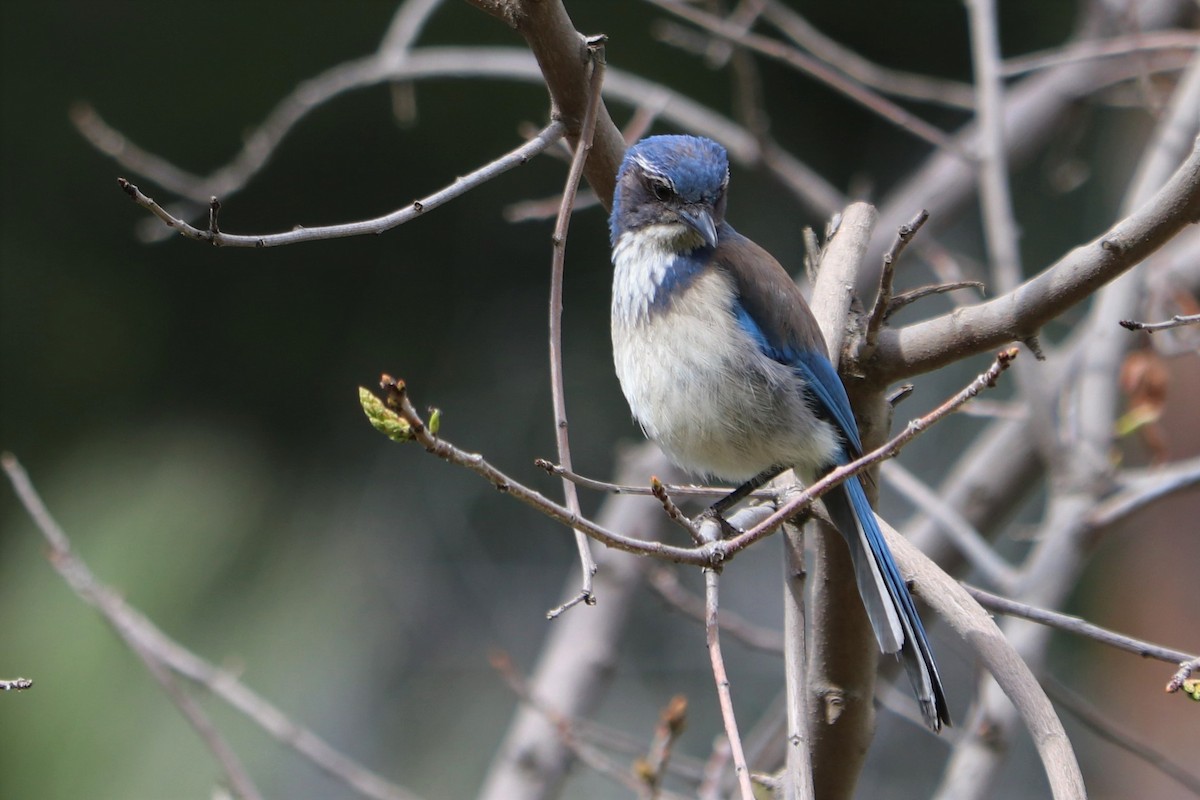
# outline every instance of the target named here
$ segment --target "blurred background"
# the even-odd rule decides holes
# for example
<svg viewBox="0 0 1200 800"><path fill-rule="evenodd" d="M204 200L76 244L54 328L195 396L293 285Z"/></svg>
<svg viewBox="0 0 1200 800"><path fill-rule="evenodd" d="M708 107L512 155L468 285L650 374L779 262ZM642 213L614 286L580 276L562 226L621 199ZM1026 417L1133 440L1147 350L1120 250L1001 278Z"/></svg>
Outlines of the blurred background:
<svg viewBox="0 0 1200 800"><path fill-rule="evenodd" d="M387 371L408 381L415 403L443 409L442 435L555 497L561 490L531 462L554 455L545 328L552 220L507 223L506 206L559 192L566 172L562 159L542 157L387 235L260 250L218 249L177 238L148 245L136 234L149 218L117 189L118 168L73 130L68 111L86 102L134 142L201 176L231 159L249 129L300 81L375 49L394 11L394 3L98 3L62 0L1 5L0 448L18 455L79 553L100 577L184 645L226 667L343 751L428 798L473 796L517 702L485 658L498 647L528 670L548 627L543 615L576 573L572 536L471 475L376 435L361 415L355 391ZM218 773L202 745L131 654L45 563L43 542L7 489L0 490L0 677L32 677L34 689L0 697L0 796L11 798L209 797ZM417 120L399 125L387 86L346 94L306 117L247 189L226 200L220 220L228 233L262 233L377 216L427 194L519 144L522 127L546 122L546 91L536 84L446 79L416 85ZM1020 170L1013 184L1026 268L1035 271L1110 224L1154 118L1116 91L1077 105L1054 144ZM565 366L575 468L603 479L614 464L614 443L640 441L611 371L607 324L610 279L606 219L596 207L577 215L570 230L565 303ZM843 192L878 198L918 163L928 147L825 88L774 63L760 65L774 137ZM646 592L600 719L647 742L660 708L677 692L693 701L682 750L704 759L720 726L700 629ZM1151 524L1103 543L1071 610L1183 649L1200 647L1170 555L1195 544L1163 541ZM972 76L961 1L833 3L793 3L817 27L883 64L966 81ZM608 64L653 78L727 115L734 101L731 80L653 35L663 14L640 2L567 2L579 30L609 34ZM1062 678L1131 699L1122 722L1149 732L1183 703L1156 692L1170 670L1064 638L1054 652ZM767 174L734 167L730 221L798 270L802 228L825 223ZM346 798L350 793L218 703L204 702L269 797ZM938 773L896 772L913 763L937 764L945 746L884 713L861 796L895 799L927 795ZM767 542L726 573L723 604L766 626L779 624L778 545ZM1077 3L1002 2L1005 56L1056 46L1073 30ZM502 24L461 2L447 2L433 17L419 44L524 44ZM1175 458L1200 452L1193 402L1200 385L1194 356L1174 361L1167 419ZM728 646L740 713L754 719L779 691L777 659ZM936 481L950 452L983 423L956 418L905 450L903 464ZM1075 739L1098 797L1138 763L1083 731ZM921 378L907 416L932 406L984 365L979 359ZM1021 743L1004 797L1045 793L1041 770ZM978 217L972 206L941 238L969 258L980 258ZM940 632L934 636L951 683L972 681L971 658ZM579 769L567 797L620 796L613 784ZM926 120L953 131L965 114L911 103ZM1182 797L1178 785L1149 777L1153 797ZM1135 605L1120 599L1132 573L1146 592ZM902 520L911 509L885 492L883 513ZM1194 493L1162 513L1196 517ZM949 309L935 298L899 322ZM906 288L929 279L914 265L897 280ZM1079 311L1046 331L1061 338ZM150 182L128 175L149 194L166 196ZM631 110L609 104L619 125ZM585 511L604 499L584 492Z"/></svg>

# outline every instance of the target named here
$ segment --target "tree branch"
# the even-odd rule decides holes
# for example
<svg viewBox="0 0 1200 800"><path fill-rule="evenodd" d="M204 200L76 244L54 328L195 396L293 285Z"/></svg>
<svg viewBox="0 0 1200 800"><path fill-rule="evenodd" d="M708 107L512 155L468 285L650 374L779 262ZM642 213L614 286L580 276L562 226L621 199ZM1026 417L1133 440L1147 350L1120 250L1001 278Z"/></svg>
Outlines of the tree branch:
<svg viewBox="0 0 1200 800"><path fill-rule="evenodd" d="M903 574L913 583L916 592L959 636L978 656L1012 703L1031 736L1045 769L1055 800L1084 800L1087 796L1080 769L1071 744L1050 702L1030 669L992 619L951 576L946 574L884 521L880 519L880 526Z"/></svg>
<svg viewBox="0 0 1200 800"><path fill-rule="evenodd" d="M590 43L588 52L591 60L590 100L585 113L582 133L578 139L564 189L553 236L553 252L549 299L549 347L554 429L559 463L567 470L572 470L562 362L562 308L567 236L574 203L583 169L591 149L597 114L600 105L605 67L603 39ZM547 613L551 620L580 602L594 605L593 580L596 569L586 534L576 529L575 538L582 571L581 588L578 594ZM564 477L562 483L566 505L575 515L581 515L576 485Z"/></svg>
<svg viewBox="0 0 1200 800"><path fill-rule="evenodd" d="M1192 655L1114 632L1078 617L1034 606L997 595L967 584L962 584L967 592L985 608L998 613L1029 620L1062 631L1092 639L1106 645L1147 658L1153 658L1175 664L1192 659Z"/></svg>
<svg viewBox="0 0 1200 800"><path fill-rule="evenodd" d="M560 0L468 0L471 4L500 19L522 36L536 59L549 93L552 105L552 119L563 121L568 140L574 148L578 146L589 101L587 38L577 32ZM593 144L583 173L605 209L611 208L616 174L625 150L625 142L605 106L601 105L597 111Z"/></svg>
<svg viewBox="0 0 1200 800"><path fill-rule="evenodd" d="M295 750L319 768L363 796L379 800L420 800L415 794L376 775L337 751L314 734L244 686L228 672L217 668L169 638L115 592L101 583L73 550L65 533L53 519L15 456L4 453L0 462L20 500L49 545L47 556L52 566L81 600L96 609L117 634L143 662L176 703L180 696L165 670L171 670L204 687L236 709L277 740ZM237 762L232 752L216 745L213 732L200 731L227 773ZM258 797L255 789L230 773L231 785L245 797ZM184 710L194 725L200 721Z"/></svg>
<svg viewBox="0 0 1200 800"><path fill-rule="evenodd" d="M883 385L927 372L989 349L1035 336L1042 325L1094 293L1097 289L1144 260L1184 228L1200 220L1200 141L1189 156L1162 189L1148 202L1089 243L1075 248L1041 273L999 298L896 330L882 331L877 348L867 362L869 373Z"/></svg>
<svg viewBox="0 0 1200 800"><path fill-rule="evenodd" d="M560 122L552 122L535 137L504 156L458 179L448 187L395 211L377 218L342 224L307 228L300 227L284 233L256 235L233 235L216 230L214 225L203 231L173 215L123 177L118 179L119 185L134 202L146 209L184 237L218 246L262 248L313 241L383 233L420 216L515 167L522 165L561 139L566 131Z"/></svg>

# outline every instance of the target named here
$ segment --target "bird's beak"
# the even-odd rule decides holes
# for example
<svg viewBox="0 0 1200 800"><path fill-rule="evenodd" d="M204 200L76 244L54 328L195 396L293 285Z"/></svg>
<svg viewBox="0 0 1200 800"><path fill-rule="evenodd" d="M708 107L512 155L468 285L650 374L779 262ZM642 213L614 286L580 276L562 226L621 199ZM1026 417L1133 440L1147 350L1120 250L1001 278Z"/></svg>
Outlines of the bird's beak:
<svg viewBox="0 0 1200 800"><path fill-rule="evenodd" d="M679 215L684 222L701 236L705 243L710 247L717 247L717 231L710 211L705 208L687 208L679 210Z"/></svg>

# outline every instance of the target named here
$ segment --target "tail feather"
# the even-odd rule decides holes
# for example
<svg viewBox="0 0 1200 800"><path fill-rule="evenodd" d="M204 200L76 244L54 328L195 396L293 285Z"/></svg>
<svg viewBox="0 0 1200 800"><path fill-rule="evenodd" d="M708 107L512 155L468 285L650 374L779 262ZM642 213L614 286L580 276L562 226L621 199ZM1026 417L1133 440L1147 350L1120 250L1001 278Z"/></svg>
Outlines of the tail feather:
<svg viewBox="0 0 1200 800"><path fill-rule="evenodd" d="M847 542L855 569L858 588L881 650L887 653L898 652L917 697L926 724L935 732L951 724L943 689L929 642L912 598L887 546L861 484L855 476L823 497L831 518Z"/></svg>

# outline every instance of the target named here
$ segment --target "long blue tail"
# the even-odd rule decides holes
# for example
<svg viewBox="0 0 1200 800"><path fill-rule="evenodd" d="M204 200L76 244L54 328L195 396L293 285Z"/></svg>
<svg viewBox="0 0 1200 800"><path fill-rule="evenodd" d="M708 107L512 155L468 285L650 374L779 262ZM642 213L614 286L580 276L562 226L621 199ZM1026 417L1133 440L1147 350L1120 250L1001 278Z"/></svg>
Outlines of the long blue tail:
<svg viewBox="0 0 1200 800"><path fill-rule="evenodd" d="M918 700L926 724L935 732L951 723L942 685L927 637L912 598L880 530L869 502L857 477L853 477L823 496L824 501L831 518L847 542L855 569L858 588L881 650L887 653L899 653Z"/></svg>

